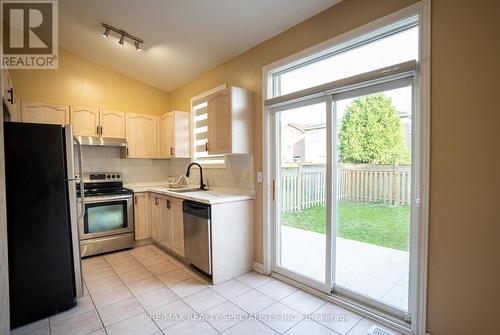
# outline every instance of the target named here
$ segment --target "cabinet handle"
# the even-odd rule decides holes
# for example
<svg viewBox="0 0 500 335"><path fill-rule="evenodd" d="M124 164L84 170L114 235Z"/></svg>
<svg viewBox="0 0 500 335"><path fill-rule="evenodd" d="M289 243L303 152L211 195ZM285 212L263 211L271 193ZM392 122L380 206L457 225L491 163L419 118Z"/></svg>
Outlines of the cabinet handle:
<svg viewBox="0 0 500 335"><path fill-rule="evenodd" d="M174 155L173 151L173 147L171 147L170 150L170 155L173 156Z"/></svg>
<svg viewBox="0 0 500 335"><path fill-rule="evenodd" d="M171 200L167 200L167 209L171 209Z"/></svg>
<svg viewBox="0 0 500 335"><path fill-rule="evenodd" d="M100 135L104 134L103 133L103 126L100 126Z"/></svg>
<svg viewBox="0 0 500 335"><path fill-rule="evenodd" d="M206 141L205 148L208 153L209 147L209 145L208 141Z"/></svg>
<svg viewBox="0 0 500 335"><path fill-rule="evenodd" d="M99 132L99 126L96 126L96 131L97 135L101 134Z"/></svg>
<svg viewBox="0 0 500 335"><path fill-rule="evenodd" d="M9 88L7 92L10 94L10 98L6 100L12 104L14 104L14 92L13 88Z"/></svg>
<svg viewBox="0 0 500 335"><path fill-rule="evenodd" d="M156 196L155 198L155 204L158 205L159 204L159 200Z"/></svg>
<svg viewBox="0 0 500 335"><path fill-rule="evenodd" d="M134 204L137 204L137 196L135 196L134 199Z"/></svg>
<svg viewBox="0 0 500 335"><path fill-rule="evenodd" d="M126 153L128 157L129 155L129 149L127 146Z"/></svg>

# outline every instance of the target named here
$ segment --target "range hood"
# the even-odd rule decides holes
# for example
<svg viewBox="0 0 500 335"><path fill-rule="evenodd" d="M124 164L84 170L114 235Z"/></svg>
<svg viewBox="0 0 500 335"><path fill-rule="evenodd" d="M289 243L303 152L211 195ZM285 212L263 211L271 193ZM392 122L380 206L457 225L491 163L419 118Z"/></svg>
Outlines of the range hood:
<svg viewBox="0 0 500 335"><path fill-rule="evenodd" d="M77 136L78 140L80 141L81 145L90 146L101 146L122 147L126 147L127 143L126 139L95 136Z"/></svg>

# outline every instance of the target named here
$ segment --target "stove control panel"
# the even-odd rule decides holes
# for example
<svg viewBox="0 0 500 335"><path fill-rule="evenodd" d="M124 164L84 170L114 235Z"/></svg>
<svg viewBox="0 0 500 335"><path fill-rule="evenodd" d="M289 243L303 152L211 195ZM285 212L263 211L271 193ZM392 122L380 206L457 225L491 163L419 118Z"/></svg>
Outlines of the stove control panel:
<svg viewBox="0 0 500 335"><path fill-rule="evenodd" d="M84 173L84 182L98 183L103 182L118 182L122 181L122 177L121 173L117 172L94 172L90 173Z"/></svg>

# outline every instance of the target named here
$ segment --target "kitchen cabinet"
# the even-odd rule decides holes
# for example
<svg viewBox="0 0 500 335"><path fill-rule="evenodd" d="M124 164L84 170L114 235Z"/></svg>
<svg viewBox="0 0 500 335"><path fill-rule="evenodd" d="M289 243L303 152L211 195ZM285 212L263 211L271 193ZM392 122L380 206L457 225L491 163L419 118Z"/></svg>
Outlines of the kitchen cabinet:
<svg viewBox="0 0 500 335"><path fill-rule="evenodd" d="M1 89L3 102L6 106L12 117L16 112L16 106L15 93L9 71L6 69L0 69L0 73Z"/></svg>
<svg viewBox="0 0 500 335"><path fill-rule="evenodd" d="M151 236L152 239L165 247L170 249L172 246L172 221L171 200L165 196L152 193L150 196L150 200Z"/></svg>
<svg viewBox="0 0 500 335"><path fill-rule="evenodd" d="M73 131L75 136L99 136L100 132L99 123L99 109L97 108L86 107L76 106L71 106L71 123L73 127Z"/></svg>
<svg viewBox="0 0 500 335"><path fill-rule="evenodd" d="M171 203L171 199L163 196L160 199L160 219L158 227L158 239L159 243L171 250L172 244L172 216Z"/></svg>
<svg viewBox="0 0 500 335"><path fill-rule="evenodd" d="M125 112L104 110L100 110L97 108L71 106L71 123L72 123L75 135L82 136L98 136L112 138L125 138L126 124Z"/></svg>
<svg viewBox="0 0 500 335"><path fill-rule="evenodd" d="M140 240L150 238L151 234L150 213L149 194L145 192L146 193L138 193L134 194L134 211L135 239Z"/></svg>
<svg viewBox="0 0 500 335"><path fill-rule="evenodd" d="M33 102L21 101L21 121L24 122L33 123L54 124L65 125L70 123L70 117L69 106L65 105L50 104Z"/></svg>
<svg viewBox="0 0 500 335"><path fill-rule="evenodd" d="M124 112L115 111L107 110L100 110L100 132L102 137L115 138L126 138L126 116Z"/></svg>
<svg viewBox="0 0 500 335"><path fill-rule="evenodd" d="M159 241L158 231L160 218L159 201L160 203L159 196L153 193L150 193L149 197L149 201L150 207L149 206L150 214L151 238L156 241Z"/></svg>
<svg viewBox="0 0 500 335"><path fill-rule="evenodd" d="M184 229L183 222L182 199L174 198L154 193L150 193L150 209L151 231L151 238L158 243L184 258Z"/></svg>
<svg viewBox="0 0 500 335"><path fill-rule="evenodd" d="M126 136L128 144L127 153L127 158L158 158L157 141L157 117L149 115L126 113Z"/></svg>
<svg viewBox="0 0 500 335"><path fill-rule="evenodd" d="M172 251L179 255L179 256L185 257L184 248L184 231L183 214L182 199L175 198L171 198L171 205L172 227Z"/></svg>
<svg viewBox="0 0 500 335"><path fill-rule="evenodd" d="M230 87L215 93L207 97L208 119L208 138L207 145L209 154L243 154L252 153L253 147L252 143L253 123L253 101L251 92L237 87Z"/></svg>
<svg viewBox="0 0 500 335"><path fill-rule="evenodd" d="M158 121L159 125L159 133L158 138L159 142L158 146L159 150L159 158L167 159L174 158L191 158L190 139L190 117L189 113L174 111L160 116Z"/></svg>

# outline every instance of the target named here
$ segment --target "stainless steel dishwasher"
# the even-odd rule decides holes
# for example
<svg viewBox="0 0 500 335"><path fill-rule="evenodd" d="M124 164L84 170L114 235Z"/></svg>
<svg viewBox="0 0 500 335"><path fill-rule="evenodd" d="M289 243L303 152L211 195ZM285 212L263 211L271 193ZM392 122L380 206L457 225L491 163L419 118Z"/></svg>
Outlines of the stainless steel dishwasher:
<svg viewBox="0 0 500 335"><path fill-rule="evenodd" d="M211 246L211 207L209 205L186 200L183 203L184 238L185 248L185 256L188 262L193 266L211 277L212 271Z"/></svg>

